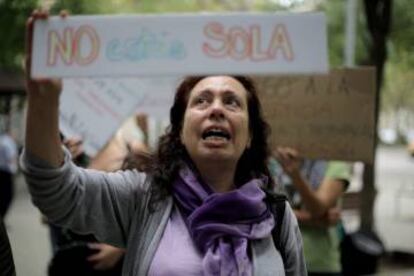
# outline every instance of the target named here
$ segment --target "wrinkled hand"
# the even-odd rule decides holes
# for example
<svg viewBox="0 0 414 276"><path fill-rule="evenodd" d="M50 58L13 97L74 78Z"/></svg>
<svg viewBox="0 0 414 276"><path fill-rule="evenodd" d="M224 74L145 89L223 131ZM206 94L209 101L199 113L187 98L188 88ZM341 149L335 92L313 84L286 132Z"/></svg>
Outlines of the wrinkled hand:
<svg viewBox="0 0 414 276"><path fill-rule="evenodd" d="M108 270L114 268L121 259L125 252L125 250L120 248L114 247L110 245L106 244L98 243L92 243L88 245L91 249L97 249L98 252L88 257L87 260L92 263L95 270Z"/></svg>
<svg viewBox="0 0 414 276"><path fill-rule="evenodd" d="M60 92L62 89L62 84L60 79L40 78L32 79L31 75L32 55L33 38L34 22L37 20L47 20L49 16L48 12L43 10L34 10L32 14L29 18L26 23L26 35L25 64L25 79L27 92L29 96L47 96L51 95L55 96L59 96ZM59 14L63 18L67 17L67 12L63 11Z"/></svg>
<svg viewBox="0 0 414 276"><path fill-rule="evenodd" d="M339 222L341 215L340 209L336 208L330 208L324 217L324 220L328 226L333 226L337 224Z"/></svg>
<svg viewBox="0 0 414 276"><path fill-rule="evenodd" d="M302 164L302 158L301 158L296 150L288 147L278 147L276 151L274 151L274 155L287 175L291 176L300 172L301 162Z"/></svg>
<svg viewBox="0 0 414 276"><path fill-rule="evenodd" d="M329 209L326 214L325 213L322 217L315 219L315 221L317 225L325 228L326 227L335 226L339 221L341 217L341 212L339 208L335 207Z"/></svg>
<svg viewBox="0 0 414 276"><path fill-rule="evenodd" d="M68 149L70 152L72 156L72 159L75 159L81 155L84 151L82 145L83 142L81 138L73 137L71 137L64 140L63 143Z"/></svg>
<svg viewBox="0 0 414 276"><path fill-rule="evenodd" d="M295 215L300 223L307 225L324 228L335 226L340 220L341 216L341 212L339 208L335 207L334 208L330 208L325 214L319 217L315 217L308 211L304 209L296 210L294 210Z"/></svg>

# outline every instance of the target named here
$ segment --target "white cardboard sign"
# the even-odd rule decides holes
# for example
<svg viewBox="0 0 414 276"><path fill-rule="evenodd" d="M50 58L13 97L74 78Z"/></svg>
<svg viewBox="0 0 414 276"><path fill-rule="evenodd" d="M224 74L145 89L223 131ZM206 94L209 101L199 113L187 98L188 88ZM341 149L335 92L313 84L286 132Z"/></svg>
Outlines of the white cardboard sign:
<svg viewBox="0 0 414 276"><path fill-rule="evenodd" d="M52 17L47 20L39 20L35 22L33 48L32 77L101 77L175 75L231 73L235 74L326 73L328 69L327 54L326 21L322 13L271 13L261 14L237 13L228 14L141 15L125 16L72 16L65 19L58 17Z"/></svg>
<svg viewBox="0 0 414 276"><path fill-rule="evenodd" d="M123 83L132 89L137 90L137 93L144 94L142 98L137 104L135 109L135 113L143 113L148 115L148 116L159 120L168 119L170 115L170 108L172 107L177 86L178 86L182 78L174 77L164 77L160 78L148 78L132 79Z"/></svg>
<svg viewBox="0 0 414 276"><path fill-rule="evenodd" d="M169 114L169 110L173 102L175 88L180 80L176 77L166 77L162 78L86 78L64 79L60 107L60 129L66 137L77 136L82 138L86 153L93 156L107 143L114 133L126 118L134 113L144 113L154 118L163 119L168 118Z"/></svg>

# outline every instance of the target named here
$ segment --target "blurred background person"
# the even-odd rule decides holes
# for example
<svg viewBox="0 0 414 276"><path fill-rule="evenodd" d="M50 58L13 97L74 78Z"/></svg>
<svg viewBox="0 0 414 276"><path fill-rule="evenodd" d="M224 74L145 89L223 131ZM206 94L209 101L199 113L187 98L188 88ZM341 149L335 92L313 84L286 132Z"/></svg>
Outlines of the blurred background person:
<svg viewBox="0 0 414 276"><path fill-rule="evenodd" d="M4 225L2 217L0 217L0 275L3 276L15 276L15 270L13 258L8 236Z"/></svg>
<svg viewBox="0 0 414 276"><path fill-rule="evenodd" d="M0 215L3 219L5 217L9 208L13 198L14 182L14 176L17 171L17 159L18 151L17 146L13 138L10 134L6 132L2 132L0 135Z"/></svg>
<svg viewBox="0 0 414 276"><path fill-rule="evenodd" d="M112 139L107 144L90 162L88 166L89 168L107 171L109 172L121 169L129 155L139 155L148 151L147 142L146 115L142 114L135 114L126 120L117 131Z"/></svg>
<svg viewBox="0 0 414 276"><path fill-rule="evenodd" d="M348 163L337 161L313 160L302 158L295 149L284 147L280 147L274 153L275 159L271 160L270 168L278 185L287 196L293 208L299 223L303 239L305 259L309 275L341 275L340 242L340 233L337 226L340 222L340 199L349 184L349 180L351 176L351 168Z"/></svg>

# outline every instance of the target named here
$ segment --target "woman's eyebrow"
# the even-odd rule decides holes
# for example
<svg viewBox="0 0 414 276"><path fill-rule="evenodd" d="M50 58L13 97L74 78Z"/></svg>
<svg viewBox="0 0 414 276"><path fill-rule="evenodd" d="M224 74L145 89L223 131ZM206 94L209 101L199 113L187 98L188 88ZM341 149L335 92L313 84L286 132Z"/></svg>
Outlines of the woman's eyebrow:
<svg viewBox="0 0 414 276"><path fill-rule="evenodd" d="M228 90L226 90L222 93L226 95L232 94L230 95L236 95L236 92L232 90L227 89Z"/></svg>
<svg viewBox="0 0 414 276"><path fill-rule="evenodd" d="M211 89L207 88L204 89L198 92L198 95L211 94L212 94L212 93Z"/></svg>
<svg viewBox="0 0 414 276"><path fill-rule="evenodd" d="M234 90L226 89L221 93L222 98L223 97L237 97L235 98L241 99L242 97L237 93ZM209 96L213 94L213 93L212 89L208 88L204 88L206 89L201 90L196 93L196 96L204 95L208 95Z"/></svg>
<svg viewBox="0 0 414 276"><path fill-rule="evenodd" d="M232 90L226 90L223 92L223 96L229 97L230 96L238 98L242 98L241 97L239 94Z"/></svg>

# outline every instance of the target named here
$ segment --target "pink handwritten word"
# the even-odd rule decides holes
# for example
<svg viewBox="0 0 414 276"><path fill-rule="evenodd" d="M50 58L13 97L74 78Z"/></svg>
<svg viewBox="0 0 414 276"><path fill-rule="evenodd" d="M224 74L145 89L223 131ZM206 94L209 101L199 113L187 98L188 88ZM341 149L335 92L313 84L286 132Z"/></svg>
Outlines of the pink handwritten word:
<svg viewBox="0 0 414 276"><path fill-rule="evenodd" d="M93 27L87 25L83 25L75 29L71 27L67 27L62 30L50 30L48 33L48 39L47 66L55 66L59 57L65 65L71 65L74 63L81 66L87 65L93 62L98 57L100 46L100 42L99 37L96 31Z"/></svg>
<svg viewBox="0 0 414 276"><path fill-rule="evenodd" d="M204 42L202 48L204 53L208 56L215 58L220 58L229 57L235 60L240 60L249 59L253 61L262 61L276 59L279 51L285 60L289 61L293 60L294 55L287 30L284 24L276 24L273 29L269 42L265 46L263 42L261 26L257 25L252 25L247 28L244 28L240 26L233 26L227 29L219 22L211 22L204 27L204 34L206 38L214 41Z"/></svg>

